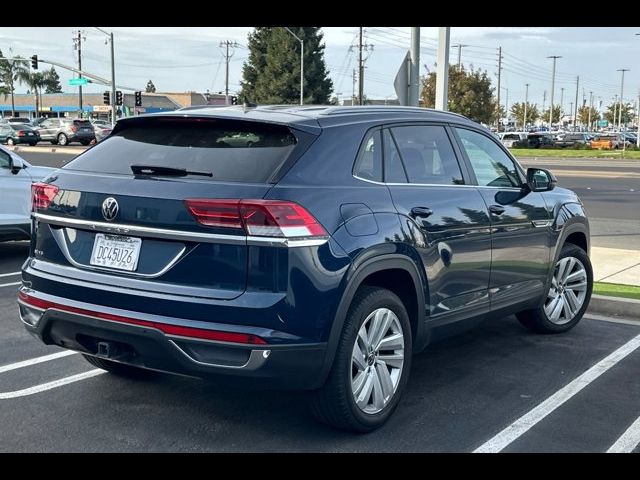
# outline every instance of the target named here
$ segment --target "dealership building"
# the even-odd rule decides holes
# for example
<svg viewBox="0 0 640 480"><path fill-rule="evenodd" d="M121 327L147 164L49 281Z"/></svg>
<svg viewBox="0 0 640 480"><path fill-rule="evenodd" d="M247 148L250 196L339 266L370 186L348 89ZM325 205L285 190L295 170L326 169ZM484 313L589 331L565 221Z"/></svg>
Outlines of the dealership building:
<svg viewBox="0 0 640 480"><path fill-rule="evenodd" d="M135 95L131 93L123 93L123 105L118 107L118 117L125 117L145 113L152 113L175 110L184 107L209 104L214 105L224 104L224 95L192 92L157 93L146 93L142 92L142 107L135 107ZM40 117L77 117L80 110L78 93L58 93L56 94L42 94L39 110L36 114L36 99L34 94L14 94L15 116L34 119ZM86 118L103 119L109 119L111 107L104 104L103 93L83 93L82 112ZM0 117L12 117L11 95L0 95Z"/></svg>

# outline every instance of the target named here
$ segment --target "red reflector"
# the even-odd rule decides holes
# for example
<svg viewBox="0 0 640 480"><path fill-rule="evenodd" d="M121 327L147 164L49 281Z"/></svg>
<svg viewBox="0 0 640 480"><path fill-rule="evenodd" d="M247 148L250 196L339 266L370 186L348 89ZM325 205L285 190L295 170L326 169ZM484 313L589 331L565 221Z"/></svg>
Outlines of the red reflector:
<svg viewBox="0 0 640 480"><path fill-rule="evenodd" d="M253 236L271 236L293 238L304 238L324 236L328 235L326 231L312 215L303 207L293 202L276 200L198 199L185 199L187 208L200 224L208 226L239 228L244 228L246 234Z"/></svg>
<svg viewBox="0 0 640 480"><path fill-rule="evenodd" d="M36 211L39 209L47 209L58 192L59 188L53 185L40 182L32 184L32 211Z"/></svg>
<svg viewBox="0 0 640 480"><path fill-rule="evenodd" d="M136 319L105 313L92 311L84 309L56 303L36 298L19 291L18 296L20 300L29 305L45 310L50 308L54 309L93 317L116 322L153 328L161 331L166 334L194 338L245 344L260 345L267 345L266 341L260 337L252 334L248 334L210 330L166 324L157 322Z"/></svg>

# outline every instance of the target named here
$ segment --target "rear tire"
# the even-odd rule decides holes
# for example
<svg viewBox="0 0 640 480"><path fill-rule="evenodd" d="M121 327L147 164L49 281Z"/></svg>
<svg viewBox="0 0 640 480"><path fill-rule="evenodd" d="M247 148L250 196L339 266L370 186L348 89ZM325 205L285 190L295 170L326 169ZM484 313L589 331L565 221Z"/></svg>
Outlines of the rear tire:
<svg viewBox="0 0 640 480"><path fill-rule="evenodd" d="M412 345L411 328L408 315L402 301L391 291L381 288L364 286L360 288L352 302L343 327L331 370L323 387L311 393L310 404L312 412L318 420L336 428L361 433L370 432L382 426L396 409L408 379L411 365Z"/></svg>
<svg viewBox="0 0 640 480"><path fill-rule="evenodd" d="M6 142L8 143L6 144L11 146L15 145L15 141L11 138L8 138Z"/></svg>
<svg viewBox="0 0 640 480"><path fill-rule="evenodd" d="M567 332L577 325L583 316L587 308L591 297L593 285L593 274L590 260L585 251L573 244L565 244L552 274L552 283L543 303L537 308L517 313L516 316L522 325L534 332L547 334Z"/></svg>
<svg viewBox="0 0 640 480"><path fill-rule="evenodd" d="M64 133L60 133L57 137L57 143L61 146L65 146L69 143L68 138Z"/></svg>
<svg viewBox="0 0 640 480"><path fill-rule="evenodd" d="M130 378L135 378L140 379L152 376L155 372L145 369L97 357L90 355L83 354L82 356L92 365L98 368L102 369L119 376Z"/></svg>

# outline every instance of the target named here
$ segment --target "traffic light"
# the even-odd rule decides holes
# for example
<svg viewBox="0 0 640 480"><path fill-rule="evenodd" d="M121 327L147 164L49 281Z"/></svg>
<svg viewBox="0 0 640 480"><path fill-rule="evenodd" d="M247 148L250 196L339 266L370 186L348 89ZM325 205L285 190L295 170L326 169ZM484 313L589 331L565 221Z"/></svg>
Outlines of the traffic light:
<svg viewBox="0 0 640 480"><path fill-rule="evenodd" d="M32 69L37 70L38 68L38 57L37 55L33 55L31 58L31 63Z"/></svg>
<svg viewBox="0 0 640 480"><path fill-rule="evenodd" d="M105 105L109 105L111 104L110 99L110 93L109 91L105 91L103 94L103 102Z"/></svg>
<svg viewBox="0 0 640 480"><path fill-rule="evenodd" d="M142 105L142 92L140 91L136 91L135 94L135 106L137 107L141 107Z"/></svg>
<svg viewBox="0 0 640 480"><path fill-rule="evenodd" d="M237 96L232 96L231 99L231 103L232 105L236 105L238 104L238 100Z"/></svg>
<svg viewBox="0 0 640 480"><path fill-rule="evenodd" d="M116 105L120 106L123 105L123 95L121 91L116 91Z"/></svg>

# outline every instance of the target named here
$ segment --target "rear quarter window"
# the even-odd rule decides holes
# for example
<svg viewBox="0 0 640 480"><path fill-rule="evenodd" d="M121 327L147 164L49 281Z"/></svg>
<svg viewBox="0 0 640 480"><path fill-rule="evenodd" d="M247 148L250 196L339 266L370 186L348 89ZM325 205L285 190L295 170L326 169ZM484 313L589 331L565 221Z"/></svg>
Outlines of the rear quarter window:
<svg viewBox="0 0 640 480"><path fill-rule="evenodd" d="M267 183L291 154L297 143L297 137L286 126L263 123L217 119L173 119L160 117L124 125L114 134L79 156L63 168L67 169L112 174L132 175L131 165L140 165L179 168L191 171L212 173L211 177L197 176L199 180L208 179L214 181L260 183Z"/></svg>

